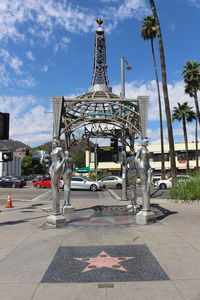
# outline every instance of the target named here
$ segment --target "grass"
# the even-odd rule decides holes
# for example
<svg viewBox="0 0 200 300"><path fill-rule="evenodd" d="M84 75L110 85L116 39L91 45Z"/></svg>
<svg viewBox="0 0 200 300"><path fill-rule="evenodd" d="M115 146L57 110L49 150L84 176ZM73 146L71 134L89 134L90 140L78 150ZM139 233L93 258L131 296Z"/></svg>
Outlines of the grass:
<svg viewBox="0 0 200 300"><path fill-rule="evenodd" d="M171 199L184 200L200 200L200 173L198 173L191 176L186 180L178 183L177 184L176 186L171 188L170 193L170 197Z"/></svg>

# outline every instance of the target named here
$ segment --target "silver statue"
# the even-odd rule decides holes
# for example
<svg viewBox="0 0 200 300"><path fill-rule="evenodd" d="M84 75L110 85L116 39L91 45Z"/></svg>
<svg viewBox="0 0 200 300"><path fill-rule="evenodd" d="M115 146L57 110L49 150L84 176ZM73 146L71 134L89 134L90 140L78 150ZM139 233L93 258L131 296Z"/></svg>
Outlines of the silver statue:
<svg viewBox="0 0 200 300"><path fill-rule="evenodd" d="M65 151L65 161L63 166L64 166L63 174L64 190L64 200L63 207L66 206L70 206L70 195L71 183L71 179L73 171L73 165L74 167L73 160L69 155L69 152L67 151Z"/></svg>
<svg viewBox="0 0 200 300"><path fill-rule="evenodd" d="M130 183L131 191L131 203L133 208L137 205L136 198L136 183L138 175L138 169L137 162L134 155L132 155L127 158L128 172L128 178Z"/></svg>
<svg viewBox="0 0 200 300"><path fill-rule="evenodd" d="M52 163L50 167L49 171L51 178L52 193L53 211L52 211L54 215L60 214L59 192L58 185L58 181L61 177L63 172L63 167L65 160L65 155L63 149L60 147L57 139L54 139L52 144L53 148L52 152L51 153L51 157Z"/></svg>
<svg viewBox="0 0 200 300"><path fill-rule="evenodd" d="M148 211L150 210L150 187L152 171L151 168L149 161L149 152L147 148L148 144L148 138L144 138L141 143L141 147L137 152L136 157L137 165L139 173L141 179L142 197L142 209Z"/></svg>

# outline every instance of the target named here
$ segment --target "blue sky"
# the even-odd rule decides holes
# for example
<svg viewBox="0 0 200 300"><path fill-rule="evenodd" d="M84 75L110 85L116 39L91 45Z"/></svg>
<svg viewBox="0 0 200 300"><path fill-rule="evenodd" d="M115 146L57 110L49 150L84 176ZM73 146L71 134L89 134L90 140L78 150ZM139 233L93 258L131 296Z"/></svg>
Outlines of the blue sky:
<svg viewBox="0 0 200 300"><path fill-rule="evenodd" d="M110 83L114 93L120 94L120 57L124 56L133 67L131 71L125 71L126 87L126 96L134 98L140 95L148 95L150 99L148 129L148 133L151 143L159 143L159 131L157 98L150 43L142 39L140 33L141 23L145 16L152 14L147 0L52 0L0 0L0 98L1 112L7 112L11 113L10 132L10 138L19 140L31 146L36 146L51 140L52 134L52 118L51 99L52 95L63 95L67 97L72 97L86 93L91 84L92 73L93 69L94 38L97 27L95 20L100 16L104 21L103 27L106 33L108 74ZM177 103L187 101L193 107L193 100L184 94L184 86L182 74L183 68L187 60L195 60L200 61L200 41L198 37L198 31L200 27L200 0L155 0L161 26L165 50L167 73L171 110ZM174 122L174 137L177 142L183 141L181 124ZM195 124L189 124L188 129L189 140L194 141ZM158 58L157 40L155 40L155 50ZM167 129L164 121L165 137L167 142ZM163 117L165 120L164 105L163 107ZM160 64L158 59L159 74L160 72Z"/></svg>

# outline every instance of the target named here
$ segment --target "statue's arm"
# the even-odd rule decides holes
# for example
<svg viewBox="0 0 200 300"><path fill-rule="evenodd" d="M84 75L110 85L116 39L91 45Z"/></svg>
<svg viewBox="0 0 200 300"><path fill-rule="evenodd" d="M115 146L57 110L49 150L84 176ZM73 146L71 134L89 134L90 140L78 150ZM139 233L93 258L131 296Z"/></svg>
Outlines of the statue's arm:
<svg viewBox="0 0 200 300"><path fill-rule="evenodd" d="M139 149L136 154L135 158L135 162L138 170L140 170L141 166L140 160L141 156L141 149Z"/></svg>

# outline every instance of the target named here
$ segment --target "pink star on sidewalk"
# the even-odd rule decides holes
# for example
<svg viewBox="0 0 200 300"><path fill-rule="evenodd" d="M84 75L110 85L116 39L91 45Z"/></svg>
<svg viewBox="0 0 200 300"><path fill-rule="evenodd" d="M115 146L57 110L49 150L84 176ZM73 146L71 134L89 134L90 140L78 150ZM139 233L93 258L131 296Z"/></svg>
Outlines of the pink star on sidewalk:
<svg viewBox="0 0 200 300"><path fill-rule="evenodd" d="M89 263L89 265L81 272L85 272L105 267L118 270L127 272L128 271L119 264L119 263L123 261L127 261L128 260L136 258L134 257L113 257L109 256L106 252L102 251L97 257L91 258L74 258L72 259L77 260Z"/></svg>

